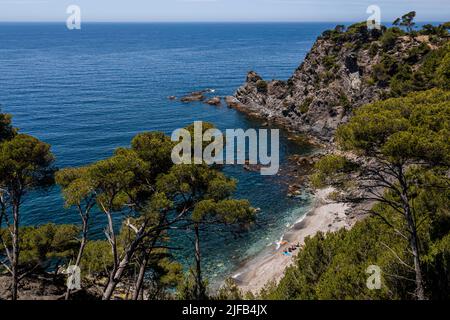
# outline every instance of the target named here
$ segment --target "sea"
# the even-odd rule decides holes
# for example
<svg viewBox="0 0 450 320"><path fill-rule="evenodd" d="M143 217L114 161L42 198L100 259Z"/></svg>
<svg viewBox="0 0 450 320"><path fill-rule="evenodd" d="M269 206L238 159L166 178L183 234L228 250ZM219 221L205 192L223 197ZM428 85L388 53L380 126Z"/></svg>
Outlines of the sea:
<svg viewBox="0 0 450 320"><path fill-rule="evenodd" d="M260 128L262 123L225 106L211 106L198 102L187 104L167 99L171 96L182 96L196 90L212 89L217 96L232 95L244 82L248 71L254 70L267 80L278 79L287 80L300 64L318 36L325 30L334 27L334 23L83 23L81 30L68 30L64 23L0 23L0 104L3 112L12 113L15 126L23 133L31 134L50 144L57 159L56 164L58 168L82 166L111 156L115 148L129 146L131 139L138 133L146 131L161 131L169 134L196 121L212 122L218 129ZM238 236L224 232L203 233L201 245L204 275L211 284L219 284L243 263L280 239L286 229L304 216L311 206L312 196L307 190L295 198L287 196L288 186L281 175L263 176L256 172L248 172L241 166L226 166L223 172L239 181L235 197L249 199L254 208L260 208L255 225L246 233ZM26 196L22 211L22 225L40 225L51 222L59 224L80 223L78 215L74 210L66 208L59 189L55 187L50 190L30 193ZM175 258L188 269L193 264L193 247L190 234L173 236ZM311 146L299 144L289 138L287 132L281 132L280 144L281 166L286 165L289 155L315 152ZM97 213L91 221L91 238L102 239L106 219ZM120 225L121 216L116 216L116 224Z"/></svg>

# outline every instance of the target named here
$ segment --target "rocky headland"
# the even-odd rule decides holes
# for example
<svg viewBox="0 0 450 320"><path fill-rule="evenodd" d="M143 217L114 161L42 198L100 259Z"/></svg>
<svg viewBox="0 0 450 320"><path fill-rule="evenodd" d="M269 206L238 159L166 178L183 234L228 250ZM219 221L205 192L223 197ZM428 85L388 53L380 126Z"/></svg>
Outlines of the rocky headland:
<svg viewBox="0 0 450 320"><path fill-rule="evenodd" d="M353 25L343 32L342 26L325 32L317 40L303 62L287 81L278 80L266 81L254 71L249 72L245 82L236 92L234 96L225 98L227 105L245 113L279 123L294 132L306 135L318 142L328 144L333 141L334 132L340 124L347 122L354 109L365 104L387 97L391 91L387 79L398 70L389 70L406 64L412 70L417 70L425 54L439 47L439 43L435 43L427 35L408 36L389 35L378 30L368 30L365 23Z"/></svg>

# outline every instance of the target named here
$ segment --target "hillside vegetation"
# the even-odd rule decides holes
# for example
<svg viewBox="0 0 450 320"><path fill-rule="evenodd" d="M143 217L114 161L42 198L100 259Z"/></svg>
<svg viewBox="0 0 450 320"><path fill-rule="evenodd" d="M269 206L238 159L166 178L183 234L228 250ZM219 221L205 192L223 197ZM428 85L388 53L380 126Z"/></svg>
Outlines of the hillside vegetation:
<svg viewBox="0 0 450 320"><path fill-rule="evenodd" d="M289 268L279 284L271 284L261 293L261 297L273 299L416 299L418 295L417 274L419 270L424 299L450 299L450 293L450 126L450 91L432 89L424 92L413 93L401 98L393 98L367 105L359 109L349 123L338 129L337 138L341 147L371 158L369 162L356 163L352 159L337 155L326 156L317 163L313 181L319 186L330 184L346 192L351 188L349 181L364 183L366 194L363 198L379 201L370 211L372 215L351 229L325 235L319 234L308 240L296 259L295 265ZM372 264L382 269L382 289L370 290L366 287L367 269Z"/></svg>
<svg viewBox="0 0 450 320"><path fill-rule="evenodd" d="M335 149L316 163L310 182L316 189L332 185L337 191L334 196L338 200L354 202L371 201L375 205L361 213L370 215L350 229L326 234L320 233L306 241L304 246L279 283L270 283L258 294L261 299L450 299L450 63L449 22L438 26L426 25L419 31L414 30L414 11L394 21L395 27L369 31L363 23L324 32L302 65L287 83L270 82L266 93L255 93L251 83L256 76L253 72L248 82L236 95L245 106L290 119L288 125L318 136L323 141L324 128L329 141L335 141ZM372 290L366 285L373 265L381 271L381 288ZM275 87L283 87L274 96Z"/></svg>

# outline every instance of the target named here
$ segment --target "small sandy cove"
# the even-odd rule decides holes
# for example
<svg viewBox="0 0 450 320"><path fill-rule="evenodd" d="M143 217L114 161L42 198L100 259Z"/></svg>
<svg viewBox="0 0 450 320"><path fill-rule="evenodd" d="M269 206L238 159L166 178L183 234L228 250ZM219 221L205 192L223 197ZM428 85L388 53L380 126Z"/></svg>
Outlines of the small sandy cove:
<svg viewBox="0 0 450 320"><path fill-rule="evenodd" d="M329 201L328 196L335 190L332 188L327 188L316 191L313 209L306 216L287 231L282 240L283 244L277 249L277 245L273 245L245 263L235 272L233 278L243 292L250 292L257 293L270 281L279 281L281 278L285 269L292 263L299 249L295 250L290 257L284 253L290 246L297 244L303 245L305 238L309 236L313 236L320 231L325 232L333 232L343 228L350 227L347 217L345 213L350 208L348 204Z"/></svg>

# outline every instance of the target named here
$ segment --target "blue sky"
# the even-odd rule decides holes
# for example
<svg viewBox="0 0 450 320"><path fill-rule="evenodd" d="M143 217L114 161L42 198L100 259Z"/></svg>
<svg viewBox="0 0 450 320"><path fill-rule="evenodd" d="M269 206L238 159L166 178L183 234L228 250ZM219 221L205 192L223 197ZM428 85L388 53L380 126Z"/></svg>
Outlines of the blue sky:
<svg viewBox="0 0 450 320"><path fill-rule="evenodd" d="M127 21L148 22L171 21L303 21L361 21L367 18L366 10L369 5L375 4L381 8L382 21L391 21L396 17L410 10L417 10L417 21L445 21L450 20L450 0L301 0L68 0L0 0L0 21L65 21L67 17L66 8L73 3L81 8L83 22L92 21Z"/></svg>

